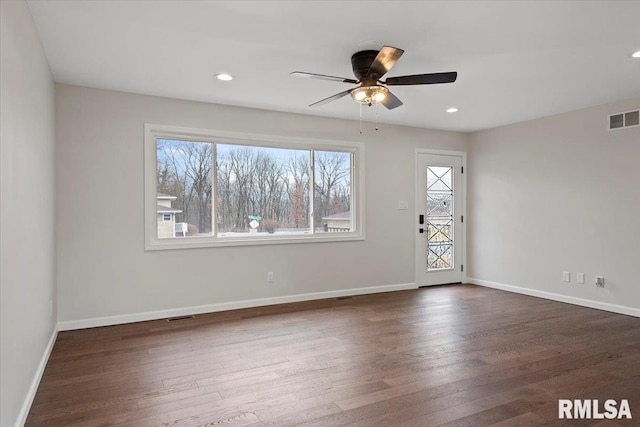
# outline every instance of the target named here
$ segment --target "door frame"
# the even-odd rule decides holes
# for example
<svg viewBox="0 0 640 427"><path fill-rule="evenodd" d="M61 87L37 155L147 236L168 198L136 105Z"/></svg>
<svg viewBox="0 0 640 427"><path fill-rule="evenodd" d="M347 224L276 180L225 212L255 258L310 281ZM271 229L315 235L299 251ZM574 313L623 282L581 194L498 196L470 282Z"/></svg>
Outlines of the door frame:
<svg viewBox="0 0 640 427"><path fill-rule="evenodd" d="M467 164L467 153L464 151L442 150L436 149L416 148L414 155L414 212L413 231L414 239L413 243L414 253L414 273L415 283L417 287L421 286L419 281L420 273L420 257L423 256L418 250L418 239L421 238L418 232L420 227L418 218L421 212L421 206L419 206L420 177L419 174L419 155L423 154L432 155L439 155L460 157L462 166L464 171L461 175L461 193L460 197L462 206L461 213L464 219L461 225L461 240L460 247L455 250L460 251L461 261L463 268L461 274L462 283L467 282L467 269L466 265L467 243L466 237L468 220L466 212Z"/></svg>

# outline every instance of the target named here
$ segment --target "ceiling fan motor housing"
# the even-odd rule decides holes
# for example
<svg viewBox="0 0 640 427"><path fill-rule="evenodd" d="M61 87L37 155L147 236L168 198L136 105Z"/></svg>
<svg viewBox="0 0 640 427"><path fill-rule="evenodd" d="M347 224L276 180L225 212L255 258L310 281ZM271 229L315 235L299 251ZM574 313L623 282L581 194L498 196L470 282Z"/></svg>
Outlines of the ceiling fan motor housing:
<svg viewBox="0 0 640 427"><path fill-rule="evenodd" d="M366 50L358 52L352 55L351 60L353 72L357 79L363 83L366 78L369 70L379 51L373 50ZM373 82L371 82L375 84L380 76L375 76L371 75L373 76L369 76Z"/></svg>

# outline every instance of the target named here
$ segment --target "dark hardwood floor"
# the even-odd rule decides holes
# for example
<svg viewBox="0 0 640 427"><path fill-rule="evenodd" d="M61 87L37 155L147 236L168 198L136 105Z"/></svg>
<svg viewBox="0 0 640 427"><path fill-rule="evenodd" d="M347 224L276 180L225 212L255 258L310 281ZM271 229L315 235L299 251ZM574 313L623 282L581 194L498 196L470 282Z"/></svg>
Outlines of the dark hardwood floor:
<svg viewBox="0 0 640 427"><path fill-rule="evenodd" d="M170 323L163 320L59 333L28 418L27 426L194 426L223 424L261 426L450 426L640 425L640 319L471 285L454 285L407 291L282 305L202 315ZM558 420L558 399L628 399L634 420Z"/></svg>

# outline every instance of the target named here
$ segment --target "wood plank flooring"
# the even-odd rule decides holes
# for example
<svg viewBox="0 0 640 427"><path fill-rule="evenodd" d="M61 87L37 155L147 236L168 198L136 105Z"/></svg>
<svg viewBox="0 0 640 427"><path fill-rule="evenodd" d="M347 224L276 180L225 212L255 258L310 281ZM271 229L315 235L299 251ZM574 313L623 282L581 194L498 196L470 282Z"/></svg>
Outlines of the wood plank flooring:
<svg viewBox="0 0 640 427"><path fill-rule="evenodd" d="M333 299L208 314L169 323L163 320L59 333L27 421L27 426L208 426L227 424L238 426L438 426L640 425L640 319L471 285L454 285L341 299ZM634 420L558 420L558 399L628 399Z"/></svg>

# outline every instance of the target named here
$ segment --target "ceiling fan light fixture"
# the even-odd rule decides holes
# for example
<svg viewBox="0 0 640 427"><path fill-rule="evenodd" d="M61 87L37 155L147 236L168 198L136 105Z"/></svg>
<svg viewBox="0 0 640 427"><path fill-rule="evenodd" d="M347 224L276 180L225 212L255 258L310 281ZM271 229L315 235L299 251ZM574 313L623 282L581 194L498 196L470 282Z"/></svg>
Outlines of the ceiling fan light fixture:
<svg viewBox="0 0 640 427"><path fill-rule="evenodd" d="M640 58L640 50L635 52L631 55L634 58Z"/></svg>
<svg viewBox="0 0 640 427"><path fill-rule="evenodd" d="M372 85L370 86L361 86L353 90L351 93L352 98L357 102L362 104L371 105L381 103L386 98L388 91L386 87L379 85Z"/></svg>
<svg viewBox="0 0 640 427"><path fill-rule="evenodd" d="M354 98L356 101L361 102L362 102L366 96L367 96L366 91L357 89L352 92L353 99Z"/></svg>

